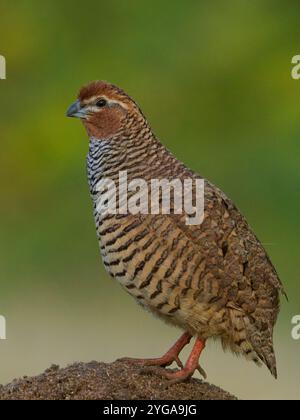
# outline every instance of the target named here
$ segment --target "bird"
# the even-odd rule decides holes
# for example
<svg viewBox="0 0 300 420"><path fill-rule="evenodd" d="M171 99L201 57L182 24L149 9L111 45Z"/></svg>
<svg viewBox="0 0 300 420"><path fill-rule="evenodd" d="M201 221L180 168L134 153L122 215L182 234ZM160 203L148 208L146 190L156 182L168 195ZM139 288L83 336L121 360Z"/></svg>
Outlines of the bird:
<svg viewBox="0 0 300 420"><path fill-rule="evenodd" d="M273 344L273 332L280 308L280 296L286 293L276 271L264 248L237 207L219 188L178 160L156 136L140 107L124 90L108 82L100 80L88 83L81 88L76 100L67 110L67 116L79 118L85 127L89 140L89 149L87 157L87 175L100 251L106 271L145 309L154 315L181 330L182 334L173 346L161 357L146 359L126 358L130 362L162 370L161 374L173 383L184 381L192 376L197 370L206 378L206 374L198 361L209 339L219 339L222 347L259 365L265 364L273 376L277 378L276 360ZM98 206L102 193L97 186L104 179L110 179L118 183L120 171L126 171L128 180L143 179L149 186L152 179L202 180L204 184L204 210L202 223L197 224L186 224L186 214L164 213L100 212ZM193 337L195 341L191 352L184 365L178 355ZM175 362L180 369L172 370L166 368Z"/></svg>

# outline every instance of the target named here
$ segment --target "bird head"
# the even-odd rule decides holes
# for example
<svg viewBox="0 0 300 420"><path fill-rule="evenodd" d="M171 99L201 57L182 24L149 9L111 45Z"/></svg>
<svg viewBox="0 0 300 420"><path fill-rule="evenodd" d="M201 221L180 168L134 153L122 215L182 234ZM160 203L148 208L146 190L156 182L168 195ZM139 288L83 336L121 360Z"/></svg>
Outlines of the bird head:
<svg viewBox="0 0 300 420"><path fill-rule="evenodd" d="M98 139L109 139L117 135L126 129L130 125L130 120L134 120L139 121L144 118L137 104L121 89L116 86L104 81L95 81L81 88L76 101L71 105L67 111L67 116L81 119L87 131L89 136Z"/></svg>

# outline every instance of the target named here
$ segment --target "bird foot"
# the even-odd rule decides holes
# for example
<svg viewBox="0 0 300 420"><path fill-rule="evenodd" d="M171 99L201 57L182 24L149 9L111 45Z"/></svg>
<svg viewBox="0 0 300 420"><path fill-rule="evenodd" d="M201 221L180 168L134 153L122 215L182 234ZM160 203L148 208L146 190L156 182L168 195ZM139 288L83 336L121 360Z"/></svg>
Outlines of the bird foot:
<svg viewBox="0 0 300 420"><path fill-rule="evenodd" d="M207 375L203 368L198 364L195 368L193 367L189 368L188 366L183 367L179 370L175 371L170 370L157 366L147 366L141 369L140 373L152 373L162 377L168 379L168 384L166 385L171 385L177 383L182 382L192 377L195 371L198 370L201 375L204 379L207 379Z"/></svg>
<svg viewBox="0 0 300 420"><path fill-rule="evenodd" d="M165 355L159 358L150 359L146 359L124 358L117 360L142 366L141 373L154 373L166 378L169 379L168 385L184 381L192 376L197 369L205 380L207 377L206 373L199 364L199 358L205 346L205 341L197 338L192 351L184 367L178 356L184 346L189 343L191 336L189 333L184 333ZM172 364L174 362L176 362L181 369L176 371L171 371L164 368Z"/></svg>
<svg viewBox="0 0 300 420"><path fill-rule="evenodd" d="M154 366L163 367L170 366L175 361L179 367L183 369L183 365L179 358L179 354L184 347L190 342L192 335L187 332L180 337L177 341L163 356L159 358L144 359L132 358L122 358L117 360L125 362L139 365L144 366Z"/></svg>
<svg viewBox="0 0 300 420"><path fill-rule="evenodd" d="M197 369L206 380L207 376L206 373L200 365L199 362L199 358L205 346L205 341L197 338L192 351L185 365L182 369L178 371L172 372L166 370L160 373L169 380L169 385L184 381L192 376Z"/></svg>
<svg viewBox="0 0 300 420"><path fill-rule="evenodd" d="M205 380L207 377L206 372L201 368L199 364L198 364L196 368L190 368L186 366L182 369L178 371L170 372L166 372L161 374L169 380L169 385L170 385L182 382L192 377L195 371L198 370Z"/></svg>

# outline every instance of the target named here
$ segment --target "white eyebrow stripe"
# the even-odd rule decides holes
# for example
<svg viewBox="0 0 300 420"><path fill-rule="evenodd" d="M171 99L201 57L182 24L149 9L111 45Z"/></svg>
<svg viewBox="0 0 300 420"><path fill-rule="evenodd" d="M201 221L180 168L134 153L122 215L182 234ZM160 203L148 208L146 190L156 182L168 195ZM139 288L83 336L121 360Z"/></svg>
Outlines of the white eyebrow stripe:
<svg viewBox="0 0 300 420"><path fill-rule="evenodd" d="M128 109L127 103L126 105L124 102L116 100L108 100L109 103L113 103L118 104L122 107L126 109Z"/></svg>
<svg viewBox="0 0 300 420"><path fill-rule="evenodd" d="M128 105L123 102L118 100L108 98L107 96L103 95L101 95L101 98L106 99L108 103L113 104L117 104L121 106L126 109L128 109ZM95 101L99 98L99 95L96 95L88 99L88 101L83 101L84 106L85 105L89 105L88 104Z"/></svg>

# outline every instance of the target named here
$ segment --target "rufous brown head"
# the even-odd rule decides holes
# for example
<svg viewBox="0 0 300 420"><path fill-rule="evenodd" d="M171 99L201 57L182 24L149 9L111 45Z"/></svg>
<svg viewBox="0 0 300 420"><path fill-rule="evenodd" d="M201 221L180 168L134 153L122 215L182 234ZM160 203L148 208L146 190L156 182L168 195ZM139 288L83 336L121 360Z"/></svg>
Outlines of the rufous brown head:
<svg viewBox="0 0 300 420"><path fill-rule="evenodd" d="M72 117L76 117L81 119L87 131L89 136L98 139L108 139L116 135L124 130L129 118L134 116L139 119L143 117L136 103L121 89L114 85L104 81L94 81L81 88L77 101L70 106L67 112L67 116Z"/></svg>

